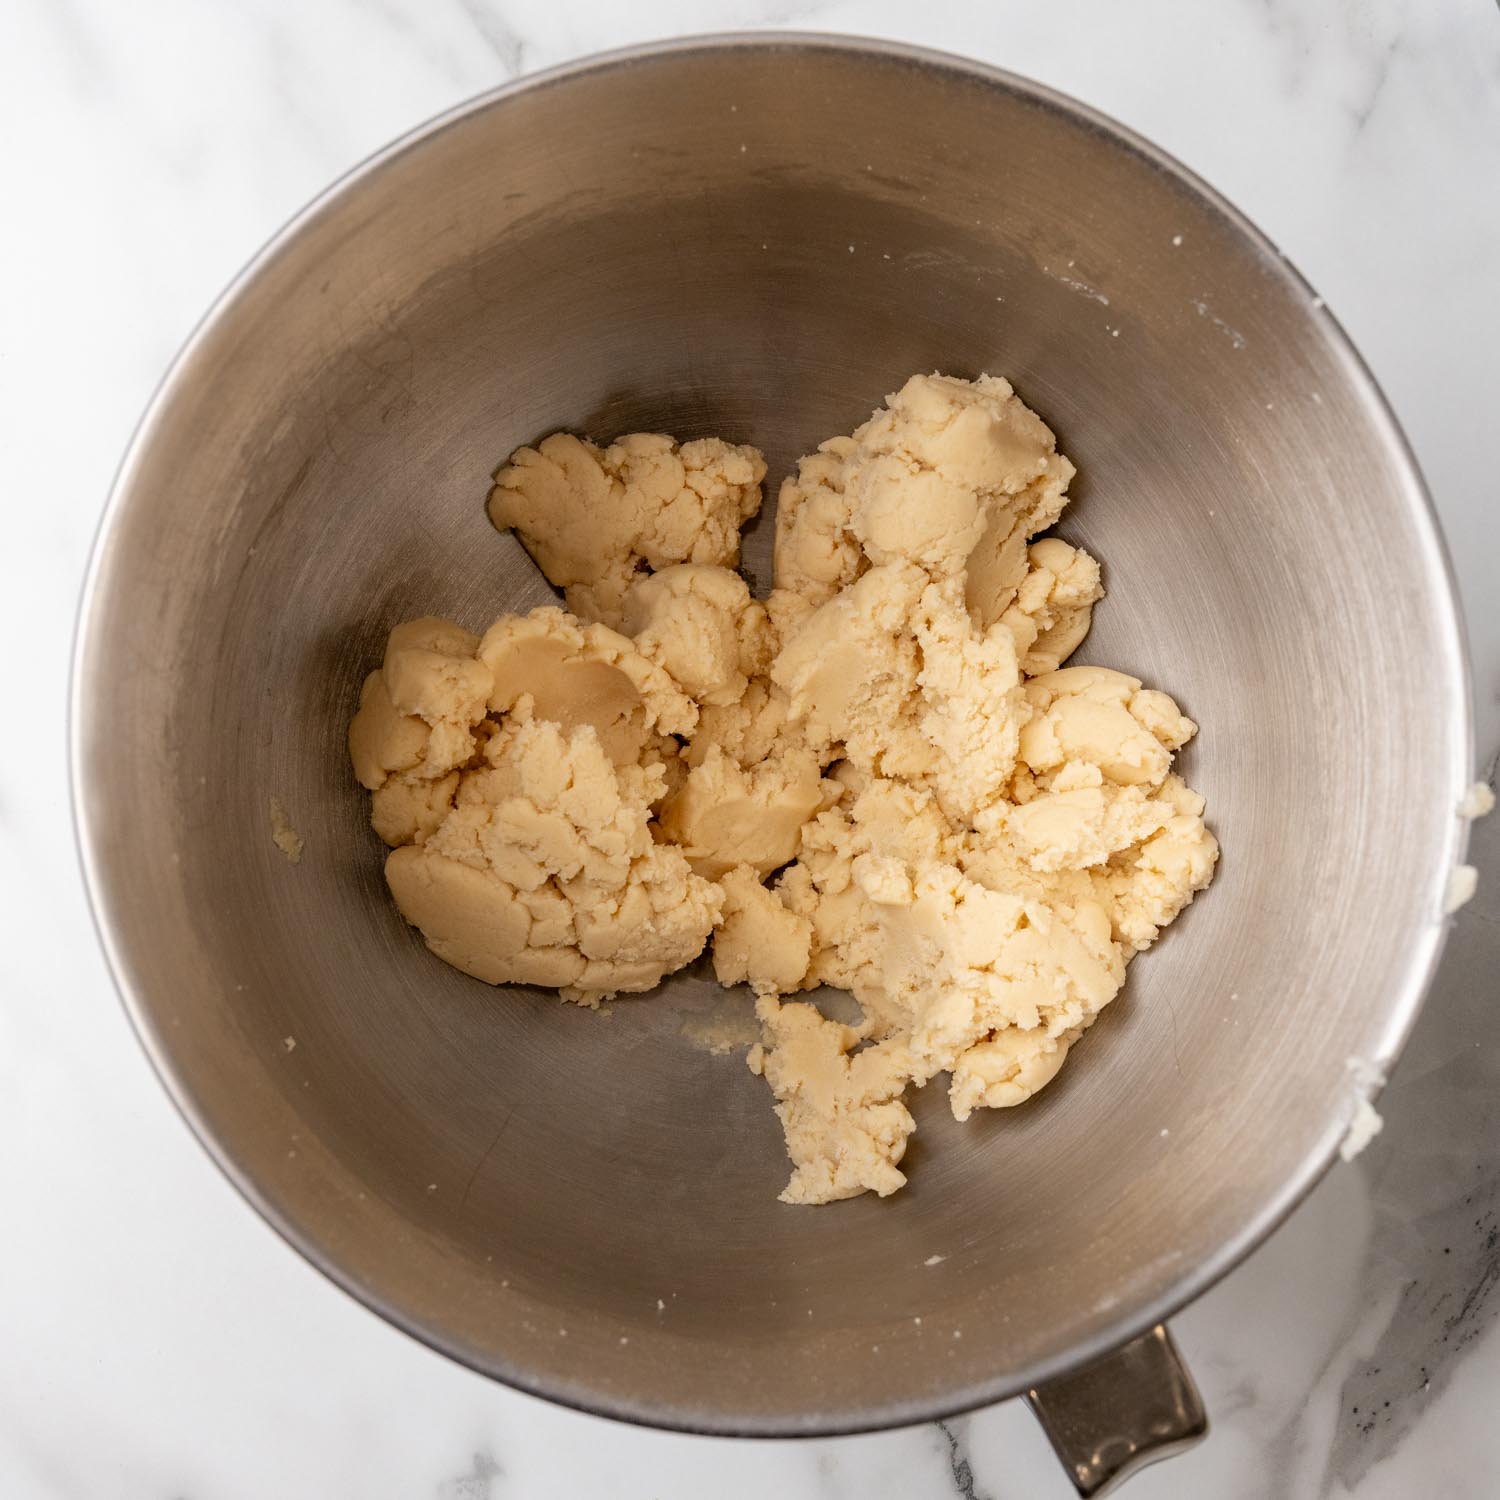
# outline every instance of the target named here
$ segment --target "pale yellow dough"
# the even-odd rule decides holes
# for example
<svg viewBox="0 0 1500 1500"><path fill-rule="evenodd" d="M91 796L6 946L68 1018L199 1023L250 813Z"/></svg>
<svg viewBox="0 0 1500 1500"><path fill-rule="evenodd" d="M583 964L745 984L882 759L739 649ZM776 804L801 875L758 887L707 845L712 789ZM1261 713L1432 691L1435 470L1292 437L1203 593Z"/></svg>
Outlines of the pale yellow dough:
<svg viewBox="0 0 1500 1500"><path fill-rule="evenodd" d="M525 616L503 616L492 625L478 645L476 654L492 675L487 708L494 713L547 720L569 730L586 724L593 728L607 754L619 766L636 765L654 734L689 732L696 723L698 709L667 673L645 656L631 640L601 624L584 625L560 609L542 607Z"/></svg>
<svg viewBox="0 0 1500 1500"><path fill-rule="evenodd" d="M513 529L570 606L499 618L482 637L436 618L397 626L349 729L350 756L389 854L385 873L398 905L440 957L485 981L549 986L582 1003L649 988L711 946L717 979L755 990L762 1038L746 1059L769 1083L794 1170L781 1198L809 1204L902 1187L900 1163L914 1124L904 1096L944 1072L953 1115L1022 1104L1051 1080L1123 982L1126 966L1212 877L1218 851L1198 796L1172 772L1173 756L1197 730L1170 697L1117 670L1062 665L1084 638L1103 589L1098 561L1045 530L1061 516L1074 467L1005 379L914 376L853 434L828 439L782 483L775 524L775 588L760 603L735 571L741 525L758 510L765 465L753 448L636 434L602 448L562 433L516 453L498 473L489 511L497 527ZM827 984L851 991L864 1019L846 1026L792 995Z"/></svg>
<svg viewBox="0 0 1500 1500"><path fill-rule="evenodd" d="M757 450L708 438L682 444L660 434L633 434L603 449L566 433L546 438L537 449L520 448L499 472L489 502L489 516L499 529L513 528L550 581L565 589L569 608L583 619L618 627L623 623L626 594L640 572L685 562L733 567L737 563L741 526L759 509L765 464Z"/></svg>
<svg viewBox="0 0 1500 1500"><path fill-rule="evenodd" d="M387 857L386 877L398 906L440 958L489 983L526 983L561 987L566 997L592 1004L613 993L647 990L701 952L724 903L721 889L693 874L680 850L651 839L649 805L661 774L658 769L616 768L591 725L580 725L567 732L551 721L535 720L502 726L486 743L481 765L464 773L452 811L422 843L398 847Z"/></svg>
<svg viewBox="0 0 1500 1500"><path fill-rule="evenodd" d="M626 592L624 626L643 654L662 667L685 691L704 706L727 707L740 702L751 675L767 670L774 648L772 629L763 604L752 600L745 580L725 567L683 563L637 579Z"/></svg>
<svg viewBox="0 0 1500 1500"><path fill-rule="evenodd" d="M727 871L721 880L726 902L713 940L713 961L716 978L727 987L746 981L757 994L780 994L797 988L809 968L813 926L807 918L791 910L773 891L764 886L754 868L742 865Z"/></svg>
<svg viewBox="0 0 1500 1500"><path fill-rule="evenodd" d="M818 760L810 750L789 748L744 770L718 747L712 747L704 760L689 770L680 789L667 798L660 812L659 828L664 837L682 848L694 870L715 880L737 865L749 865L763 876L796 858L802 827L824 801Z"/></svg>

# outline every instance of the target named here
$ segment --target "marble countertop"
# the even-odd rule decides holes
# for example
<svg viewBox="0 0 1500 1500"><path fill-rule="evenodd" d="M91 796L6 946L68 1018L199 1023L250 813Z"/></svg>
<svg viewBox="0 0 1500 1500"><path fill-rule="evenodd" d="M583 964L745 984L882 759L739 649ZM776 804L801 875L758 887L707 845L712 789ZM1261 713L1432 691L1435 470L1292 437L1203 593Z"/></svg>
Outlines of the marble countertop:
<svg viewBox="0 0 1500 1500"><path fill-rule="evenodd" d="M315 1497L323 1500L757 1497L1058 1497L1071 1492L1033 1420L1017 1402L939 1425L856 1439L755 1444L664 1435L575 1415L490 1384L417 1345L331 1289L256 1218L192 1141L139 1053L98 954L74 864L62 748L68 645L77 587L112 470L152 386L191 324L256 245L328 180L414 122L507 78L593 50L684 31L766 26L860 32L921 42L989 59L1075 94L1150 136L1226 192L1283 247L1345 324L1385 386L1431 483L1464 591L1475 664L1480 767L1500 749L1499 426L1492 408L1500 367L1500 16L1487 0L1086 0L905 4L890 0L429 0L139 0L13 0L0 65L8 233L0 237L0 397L8 583L0 598L9 704L0 743L0 913L7 944L0 998L0 1494L11 1500ZM1475 832L1481 894L1459 919L1432 999L1380 1105L1387 1127L1355 1165L1336 1168L1264 1248L1173 1323L1215 1422L1208 1442L1130 1483L1131 1497L1490 1496L1500 1492L1495 1416L1500 1380L1500 1054L1492 1029L1500 979L1500 815Z"/></svg>

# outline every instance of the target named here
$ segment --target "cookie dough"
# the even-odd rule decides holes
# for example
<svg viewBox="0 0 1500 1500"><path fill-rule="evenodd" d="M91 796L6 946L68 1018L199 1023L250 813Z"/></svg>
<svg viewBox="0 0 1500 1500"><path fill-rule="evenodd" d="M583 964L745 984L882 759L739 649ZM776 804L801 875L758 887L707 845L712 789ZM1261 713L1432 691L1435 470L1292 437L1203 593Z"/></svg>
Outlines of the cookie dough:
<svg viewBox="0 0 1500 1500"><path fill-rule="evenodd" d="M638 578L627 591L624 610L624 628L644 655L661 666L699 705L729 707L742 699L751 676L767 670L774 648L771 626L764 605L752 599L746 581L725 567L681 563Z"/></svg>
<svg viewBox="0 0 1500 1500"><path fill-rule="evenodd" d="M714 880L738 865L748 865L764 876L796 858L802 827L823 802L822 779L817 758L810 750L792 748L770 756L746 770L715 746L701 763L690 769L680 790L665 799L658 826L664 837L681 847L696 872Z"/></svg>
<svg viewBox="0 0 1500 1500"><path fill-rule="evenodd" d="M824 1203L873 1191L884 1197L904 1186L906 1179L898 1166L916 1124L901 1097L908 1078L889 1052L876 1049L855 1050L863 1039L861 1029L825 1018L807 1002L782 1003L768 994L756 1002L764 1040L747 1055L749 1066L769 1082L794 1168L781 1200L791 1203Z"/></svg>
<svg viewBox="0 0 1500 1500"><path fill-rule="evenodd" d="M487 509L496 528L513 529L551 582L564 589L569 609L582 620L622 626L626 593L640 572L686 562L732 567L737 564L741 526L759 510L765 462L757 450L708 438L681 444L660 434L632 434L603 449L570 434L557 433L533 448L520 448L497 474Z"/></svg>
<svg viewBox="0 0 1500 1500"><path fill-rule="evenodd" d="M630 639L600 624L584 625L560 609L542 607L525 616L503 616L492 625L477 646L478 658L490 672L491 687L486 706L491 713L547 720L569 730L584 725L592 727L606 753L619 767L637 764L652 735L686 733L697 723L697 706L662 669L649 660Z"/></svg>
<svg viewBox="0 0 1500 1500"><path fill-rule="evenodd" d="M736 571L740 526L757 512L765 464L754 448L636 433L603 448L563 433L516 452L497 475L489 510L496 527L513 529L569 606L500 617L481 636L432 617L396 627L349 730L350 756L388 854L385 875L399 908L440 958L488 982L549 986L581 1004L648 989L710 947L716 978L754 990L761 1037L746 1058L770 1087L793 1169L782 1200L810 1204L902 1187L911 1091L944 1074L954 1117L1022 1104L1053 1079L1123 983L1126 967L1212 878L1219 849L1203 820L1203 801L1171 769L1197 727L1168 695L1107 667L1066 667L1104 593L1098 561L1045 530L1060 518L1074 467L1005 379L914 376L853 434L828 439L782 483L775 521L775 587L759 602ZM830 1019L802 994L825 984L849 990L862 1011L857 1025Z"/></svg>
<svg viewBox="0 0 1500 1500"><path fill-rule="evenodd" d="M386 860L385 876L398 907L440 958L486 982L557 986L567 998L593 1005L611 993L644 991L700 953L724 904L723 891L692 873L681 850L653 841L649 807L662 774L658 768L616 767L591 724L566 729L545 719L503 724L486 742L480 763L464 772L451 812L423 841L395 848Z"/></svg>
<svg viewBox="0 0 1500 1500"><path fill-rule="evenodd" d="M778 994L797 989L808 969L811 954L812 928L809 919L793 911L762 883L759 872L742 864L728 871L720 881L726 899L713 942L713 964L716 977L725 987L745 982L758 994Z"/></svg>

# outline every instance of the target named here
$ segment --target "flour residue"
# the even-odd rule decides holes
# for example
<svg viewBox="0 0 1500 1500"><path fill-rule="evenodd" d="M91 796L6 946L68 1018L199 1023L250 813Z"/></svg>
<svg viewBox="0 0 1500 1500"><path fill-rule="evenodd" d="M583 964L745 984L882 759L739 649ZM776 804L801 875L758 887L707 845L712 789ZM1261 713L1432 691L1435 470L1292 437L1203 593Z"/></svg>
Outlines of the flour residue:
<svg viewBox="0 0 1500 1500"><path fill-rule="evenodd" d="M1234 349L1239 350L1247 346L1247 340L1239 331L1214 313L1207 302L1200 300L1191 303L1199 316L1207 319L1227 337Z"/></svg>
<svg viewBox="0 0 1500 1500"><path fill-rule="evenodd" d="M1057 283L1078 294L1105 306L1110 306L1110 300L1108 296L1090 284L1078 278L1049 271L1047 273Z"/></svg>
<svg viewBox="0 0 1500 1500"><path fill-rule="evenodd" d="M273 842L287 860L294 865L299 863L304 849L304 841L292 824L280 800L274 796L269 799L269 815Z"/></svg>
<svg viewBox="0 0 1500 1500"><path fill-rule="evenodd" d="M714 1001L707 1009L683 1015L679 1027L680 1034L695 1047L716 1056L724 1056L740 1048L759 1043L761 1039L760 1025L755 1016L752 999L743 993L732 993Z"/></svg>

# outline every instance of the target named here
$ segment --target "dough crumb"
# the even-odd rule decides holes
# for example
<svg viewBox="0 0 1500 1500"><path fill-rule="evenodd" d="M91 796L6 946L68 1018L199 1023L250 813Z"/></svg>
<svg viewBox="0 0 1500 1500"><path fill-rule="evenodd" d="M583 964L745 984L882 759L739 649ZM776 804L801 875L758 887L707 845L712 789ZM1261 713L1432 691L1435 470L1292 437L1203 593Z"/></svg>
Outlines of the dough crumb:
<svg viewBox="0 0 1500 1500"><path fill-rule="evenodd" d="M564 590L569 609L583 620L622 628L628 589L643 569L659 570L684 562L732 568L737 564L741 526L759 510L765 463L758 450L709 438L681 444L661 434L632 434L603 449L575 436L559 432L532 448L520 448L497 473L487 509L495 527L514 530L550 582Z"/></svg>
<svg viewBox="0 0 1500 1500"><path fill-rule="evenodd" d="M1383 1128L1383 1120L1368 1099L1360 1099L1339 1149L1340 1156L1345 1163L1355 1160Z"/></svg>
<svg viewBox="0 0 1500 1500"><path fill-rule="evenodd" d="M1461 863L1454 867L1450 873L1445 890L1442 912L1446 915L1454 914L1469 902L1477 891L1478 873L1476 866Z"/></svg>
<svg viewBox="0 0 1500 1500"><path fill-rule="evenodd" d="M1467 790L1458 807L1458 816L1467 820L1475 820L1488 815L1494 808L1496 799L1493 791L1485 782L1475 782Z"/></svg>
<svg viewBox="0 0 1500 1500"><path fill-rule="evenodd" d="M305 842L292 825L280 800L274 796L269 799L269 816L273 842L289 863L295 865L301 862Z"/></svg>

